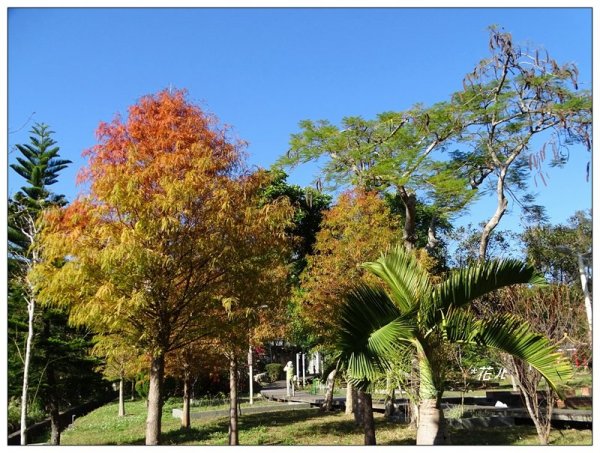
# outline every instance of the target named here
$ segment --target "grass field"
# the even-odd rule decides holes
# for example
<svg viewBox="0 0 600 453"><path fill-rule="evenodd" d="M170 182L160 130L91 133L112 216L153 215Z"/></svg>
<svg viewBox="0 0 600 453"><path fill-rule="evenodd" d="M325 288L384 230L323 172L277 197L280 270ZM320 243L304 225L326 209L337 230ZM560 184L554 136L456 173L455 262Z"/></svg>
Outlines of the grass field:
<svg viewBox="0 0 600 453"><path fill-rule="evenodd" d="M239 440L241 445L363 445L363 432L354 426L353 420L342 413L327 414L311 409L296 411L246 415L240 418L240 431ZM102 407L79 419L62 433L61 445L144 445L146 407L143 401L127 402L127 415L121 418L117 417L117 403L112 403ZM162 424L162 443L166 445L227 445L228 420L224 418L205 420L192 420L192 429L180 429L180 421L171 416L172 405L165 405ZM534 427L519 427L450 431L452 444L459 445L537 445L537 438ZM375 414L377 445L415 445L416 431L405 425L386 421L381 414ZM591 430L552 430L551 445L591 445L592 435Z"/></svg>

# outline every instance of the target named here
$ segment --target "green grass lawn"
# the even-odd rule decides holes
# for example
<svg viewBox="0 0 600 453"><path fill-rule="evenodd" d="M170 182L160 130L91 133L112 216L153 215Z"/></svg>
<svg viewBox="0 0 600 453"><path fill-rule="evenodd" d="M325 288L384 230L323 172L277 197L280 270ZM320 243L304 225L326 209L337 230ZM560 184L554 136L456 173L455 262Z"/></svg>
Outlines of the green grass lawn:
<svg viewBox="0 0 600 453"><path fill-rule="evenodd" d="M324 414L317 410L308 409L295 411L245 415L240 418L240 432L239 439L241 445L363 445L363 434L361 429L355 427L352 419L341 413ZM116 402L106 405L77 420L62 433L61 445L144 445L146 407L143 401L126 403L127 415L119 419ZM227 445L228 420L224 417L207 420L192 420L192 428L188 430L181 429L179 420L171 416L172 405L165 405L162 422L162 443L166 445ZM534 427L520 427L451 431L452 443L458 445L537 445L537 438ZM375 414L377 443L381 445L415 445L416 431L405 425L386 421L381 414ZM591 445L592 435L590 430L553 430L551 443L558 445Z"/></svg>

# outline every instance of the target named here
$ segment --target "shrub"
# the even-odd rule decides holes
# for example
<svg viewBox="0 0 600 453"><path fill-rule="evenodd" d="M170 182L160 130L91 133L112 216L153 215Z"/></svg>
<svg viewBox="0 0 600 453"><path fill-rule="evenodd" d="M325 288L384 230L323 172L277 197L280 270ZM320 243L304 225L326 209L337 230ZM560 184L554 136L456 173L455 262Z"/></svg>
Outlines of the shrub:
<svg viewBox="0 0 600 453"><path fill-rule="evenodd" d="M20 398L16 397L12 397L8 402L7 419L7 423L8 433L12 433L19 430L20 428L21 405ZM27 414L27 427L43 420L46 418L46 414L41 405L39 399L29 402Z"/></svg>
<svg viewBox="0 0 600 453"><path fill-rule="evenodd" d="M283 379L283 365L279 363L272 363L266 365L265 368L269 378L270 382L273 382L279 379Z"/></svg>
<svg viewBox="0 0 600 453"><path fill-rule="evenodd" d="M136 393L143 399L147 400L149 392L149 376L145 374L139 374L136 380L135 387Z"/></svg>

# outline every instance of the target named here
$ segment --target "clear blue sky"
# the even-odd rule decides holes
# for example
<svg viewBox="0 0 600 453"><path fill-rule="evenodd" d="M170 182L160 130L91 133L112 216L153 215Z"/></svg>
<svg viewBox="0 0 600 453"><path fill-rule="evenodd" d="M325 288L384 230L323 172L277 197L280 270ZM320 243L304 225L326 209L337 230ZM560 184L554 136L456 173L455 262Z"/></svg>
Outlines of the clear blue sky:
<svg viewBox="0 0 600 453"><path fill-rule="evenodd" d="M28 141L28 130L35 121L51 124L63 156L74 162L53 188L72 199L76 196L75 175L84 164L81 152L94 144L94 132L100 120L109 121L142 96L170 86L188 89L190 98L233 127L236 135L249 142L250 163L267 167L288 149L288 139L302 119L327 119L337 123L343 116L360 115L369 118L382 111L406 109L418 101L427 104L447 99L448 94L460 88L463 76L481 59L488 55L488 25L499 24L512 33L515 42L543 47L559 62L575 62L580 70L580 87L591 88L592 10L559 8L397 9L57 9L11 8L8 12L8 102L9 148ZM563 221L576 210L591 208L591 183L585 181L585 165L591 156L581 148L574 148L566 169L550 171L549 187L539 187L539 202L545 205L554 223ZM494 200L486 200L473 207L467 220L476 224L490 217L494 209ZM315 175L309 168L292 172L290 181L307 186ZM516 209L500 224L504 228L518 228L519 214ZM8 178L8 195L18 190L22 182L11 169ZM8 161L13 162L16 152L11 152Z"/></svg>

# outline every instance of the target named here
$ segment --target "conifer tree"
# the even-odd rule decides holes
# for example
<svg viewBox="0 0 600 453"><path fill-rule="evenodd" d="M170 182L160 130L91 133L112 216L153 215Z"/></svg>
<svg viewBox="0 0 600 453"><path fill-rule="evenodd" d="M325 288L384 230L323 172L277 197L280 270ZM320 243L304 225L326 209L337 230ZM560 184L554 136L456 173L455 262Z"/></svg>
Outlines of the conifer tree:
<svg viewBox="0 0 600 453"><path fill-rule="evenodd" d="M26 326L25 343L23 357L23 370L21 404L21 445L26 444L26 423L30 365L33 345L35 309L36 303L32 285L27 276L28 272L37 261L37 253L32 246L36 240L39 226L37 221L41 211L45 206L66 204L64 196L52 194L47 187L57 182L58 174L72 162L58 158L59 148L51 137L53 133L46 124L38 123L31 129L30 144L15 145L21 155L10 167L25 180L26 184L8 201L8 229L9 295L9 327L20 332L14 332L14 338L20 338L22 334L22 328ZM19 341L15 339L15 343L9 343L13 366L16 361L15 356L20 356ZM26 305L26 313L22 310Z"/></svg>

